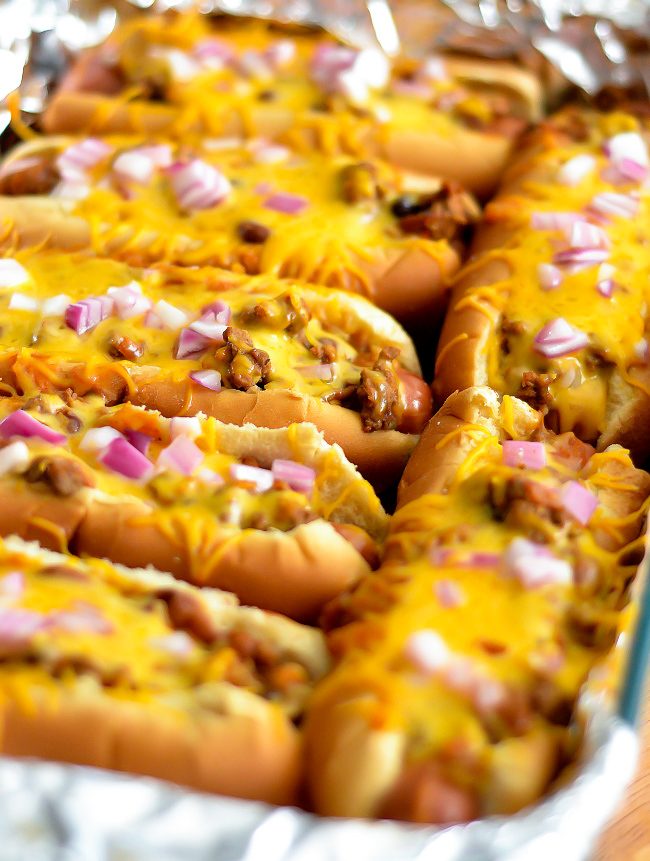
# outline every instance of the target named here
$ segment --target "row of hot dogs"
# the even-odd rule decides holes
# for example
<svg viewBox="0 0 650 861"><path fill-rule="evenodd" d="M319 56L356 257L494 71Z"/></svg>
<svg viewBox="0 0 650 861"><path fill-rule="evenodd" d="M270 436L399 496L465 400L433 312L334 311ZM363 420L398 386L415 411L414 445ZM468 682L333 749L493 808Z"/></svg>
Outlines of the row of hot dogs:
<svg viewBox="0 0 650 861"><path fill-rule="evenodd" d="M158 776L197 788L280 803L300 802L325 815L382 816L441 824L517 810L543 795L580 746L578 697L592 670L607 661L628 617L643 540L650 477L640 467L650 445L644 426L650 403L649 350L645 332L650 261L645 252L650 162L643 117L622 111L600 113L572 106L517 137L540 111L540 86L532 75L501 64L440 60L388 62L375 50L355 51L312 33L187 14L135 19L77 62L51 99L40 134L11 150L0 167L0 214L3 226L0 266L0 534L8 536L0 552L0 647L4 753L46 757ZM429 353L447 304L432 391L404 324ZM389 518L376 494L397 485L397 512ZM479 212L505 167L501 191ZM474 225L472 255L457 275Z"/></svg>

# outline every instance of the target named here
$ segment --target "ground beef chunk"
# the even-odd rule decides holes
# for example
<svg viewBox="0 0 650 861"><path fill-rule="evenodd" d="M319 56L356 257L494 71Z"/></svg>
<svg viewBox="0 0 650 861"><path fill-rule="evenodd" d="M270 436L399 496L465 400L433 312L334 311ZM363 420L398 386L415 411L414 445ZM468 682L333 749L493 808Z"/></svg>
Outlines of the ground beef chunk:
<svg viewBox="0 0 650 861"><path fill-rule="evenodd" d="M272 372L271 362L267 353L254 347L253 342L247 331L234 327L227 327L224 333L225 345L217 350L216 357L219 362L225 362L226 370L222 377L230 388L245 391L255 386L263 387L269 380Z"/></svg>
<svg viewBox="0 0 650 861"><path fill-rule="evenodd" d="M569 519L562 506L560 495L555 488L517 476L513 476L505 481L495 479L490 482L488 494L490 503L497 519L519 528L523 528L531 539L544 541L546 537L543 531L535 532L535 524L539 524L540 520L545 521L555 526L563 526Z"/></svg>
<svg viewBox="0 0 650 861"><path fill-rule="evenodd" d="M33 195L48 195L59 182L60 176L54 160L46 156L38 156L25 158L9 166L0 175L0 194L10 196Z"/></svg>
<svg viewBox="0 0 650 861"><path fill-rule="evenodd" d="M263 244L270 236L270 229L266 226L258 222L247 220L239 223L237 227L237 233L243 242L254 244Z"/></svg>
<svg viewBox="0 0 650 861"><path fill-rule="evenodd" d="M548 411L548 407L553 398L550 390L550 386L553 381L553 376L549 374L541 374L531 371L525 371L522 375L521 385L519 389L516 393L516 397L526 402L533 408L540 411L545 415Z"/></svg>
<svg viewBox="0 0 650 861"><path fill-rule="evenodd" d="M331 363L337 360L338 346L335 340L325 337L320 339L316 344L310 343L305 337L303 342L305 347L319 362L326 363Z"/></svg>
<svg viewBox="0 0 650 861"><path fill-rule="evenodd" d="M33 483L41 481L49 485L56 494L63 497L68 497L75 494L84 487L94 487L94 481L90 473L79 463L71 458L59 457L42 457L35 460L25 473L26 480Z"/></svg>
<svg viewBox="0 0 650 861"><path fill-rule="evenodd" d="M457 182L444 182L437 192L419 198L416 211L399 218L399 227L403 233L420 235L431 239L452 241L460 238L465 228L476 222L480 215L480 208L473 196L465 191Z"/></svg>
<svg viewBox="0 0 650 861"><path fill-rule="evenodd" d="M393 361L400 352L395 348L390 347L382 349L372 368L364 368L361 372L361 381L355 392L358 402L364 430L368 432L385 429L395 429L398 425L401 411L399 378Z"/></svg>

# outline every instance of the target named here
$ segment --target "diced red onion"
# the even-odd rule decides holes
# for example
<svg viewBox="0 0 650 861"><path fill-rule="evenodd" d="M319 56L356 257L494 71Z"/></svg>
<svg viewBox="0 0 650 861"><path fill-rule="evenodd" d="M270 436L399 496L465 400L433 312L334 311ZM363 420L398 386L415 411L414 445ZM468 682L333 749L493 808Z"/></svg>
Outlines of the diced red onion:
<svg viewBox="0 0 650 861"><path fill-rule="evenodd" d="M65 443L67 439L66 436L53 430L46 425L39 421L23 410L19 409L12 413L0 422L0 437L7 438L14 436L26 438L36 437L48 443L55 445L60 445Z"/></svg>
<svg viewBox="0 0 650 861"><path fill-rule="evenodd" d="M24 594L25 588L25 574L21 571L11 571L0 578L0 597L7 599L18 599Z"/></svg>
<svg viewBox="0 0 650 861"><path fill-rule="evenodd" d="M201 420L195 416L182 416L172 418L170 424L170 437L174 439L179 436L184 436L193 439L199 436L202 432Z"/></svg>
<svg viewBox="0 0 650 861"><path fill-rule="evenodd" d="M413 633L408 637L404 649L405 657L420 671L426 674L433 674L448 666L452 657L449 649L444 641L436 631L429 629L424 629Z"/></svg>
<svg viewBox="0 0 650 861"><path fill-rule="evenodd" d="M75 330L79 336L89 331L112 314L114 307L113 299L109 295L99 297L90 297L84 300L69 305L65 312L64 318L67 326Z"/></svg>
<svg viewBox="0 0 650 861"><path fill-rule="evenodd" d="M31 312L36 312L39 308L39 301L33 297L17 292L13 292L8 305L9 310L21 310Z"/></svg>
<svg viewBox="0 0 650 861"><path fill-rule="evenodd" d="M204 467L197 472L196 477L205 483L216 487L223 486L225 482L221 475L206 467Z"/></svg>
<svg viewBox="0 0 650 861"><path fill-rule="evenodd" d="M239 463L235 463L230 465L230 476L234 481L238 481L253 485L258 492L263 492L269 489L273 486L275 478L271 470L261 468Z"/></svg>
<svg viewBox="0 0 650 861"><path fill-rule="evenodd" d="M203 352L211 345L211 340L190 329L186 328L181 330L176 347L175 354L175 359L184 359L190 357L194 357Z"/></svg>
<svg viewBox="0 0 650 861"><path fill-rule="evenodd" d="M639 200L630 195L611 192L602 192L594 197L590 204L590 208L602 215L620 217L632 217L638 212L639 206Z"/></svg>
<svg viewBox="0 0 650 861"><path fill-rule="evenodd" d="M157 460L157 469L169 469L187 476L191 475L204 459L204 454L188 436L184 435L179 435L173 439L171 443L164 449L160 453Z"/></svg>
<svg viewBox="0 0 650 861"><path fill-rule="evenodd" d="M572 158L561 166L558 172L558 181L562 184L569 186L574 186L578 184L596 168L596 160L593 156L586 154L581 154Z"/></svg>
<svg viewBox="0 0 650 861"><path fill-rule="evenodd" d="M620 163L625 160L632 161L643 167L647 167L649 163L648 150L645 142L642 136L637 132L625 132L616 135L606 141L603 148L613 163L620 167Z"/></svg>
<svg viewBox="0 0 650 861"><path fill-rule="evenodd" d="M418 75L430 81L443 81L448 80L449 76L446 66L444 58L440 56L429 56L423 60L418 69Z"/></svg>
<svg viewBox="0 0 650 861"><path fill-rule="evenodd" d="M97 452L105 450L115 439L123 438L123 434L114 428L109 426L105 426L90 429L85 433L79 445L80 450L84 451Z"/></svg>
<svg viewBox="0 0 650 861"><path fill-rule="evenodd" d="M481 568L487 568L492 567L500 562L500 557L497 553L485 551L475 551L468 554L462 564L466 566Z"/></svg>
<svg viewBox="0 0 650 861"><path fill-rule="evenodd" d="M201 160L195 159L187 163L177 163L171 166L168 171L171 186L180 207L185 210L200 210L210 208L222 202L230 194L232 187L229 181L218 169Z"/></svg>
<svg viewBox="0 0 650 861"><path fill-rule="evenodd" d="M56 161L56 165L62 178L67 181L79 181L85 179L87 171L109 156L113 149L101 139L88 138L70 146L59 155Z"/></svg>
<svg viewBox="0 0 650 861"><path fill-rule="evenodd" d="M48 616L48 626L68 633L108 635L114 632L114 626L106 619L98 608L77 600L73 609L56 611Z"/></svg>
<svg viewBox="0 0 650 861"><path fill-rule="evenodd" d="M296 45L293 40L284 38L276 40L264 49L264 56L271 66L276 69L286 66L292 62L296 55Z"/></svg>
<svg viewBox="0 0 650 861"><path fill-rule="evenodd" d="M277 459L272 462L271 470L275 479L286 483L294 490L309 495L312 491L315 483L316 473L314 469L294 461L288 460Z"/></svg>
<svg viewBox="0 0 650 861"><path fill-rule="evenodd" d="M41 308L41 312L44 317L61 316L65 314L66 309L71 302L70 297L65 294L58 294L43 301Z"/></svg>
<svg viewBox="0 0 650 861"><path fill-rule="evenodd" d="M190 324L189 329L215 345L222 345L224 342L224 333L228 324L217 322L216 319L210 319L210 313L200 319L195 321Z"/></svg>
<svg viewBox="0 0 650 861"><path fill-rule="evenodd" d="M271 77L272 72L272 68L265 55L255 50L244 50L235 60L235 65L239 72L247 77L264 80Z"/></svg>
<svg viewBox="0 0 650 861"><path fill-rule="evenodd" d="M563 273L558 267L551 264L543 263L538 265L537 271L540 285L543 290L553 290L560 286L563 280Z"/></svg>
<svg viewBox="0 0 650 861"><path fill-rule="evenodd" d="M178 329L185 325L188 318L186 313L180 309L163 299L154 304L153 311L161 321L166 328L172 330Z"/></svg>
<svg viewBox="0 0 650 861"><path fill-rule="evenodd" d="M615 287L615 282L611 279L605 279L597 282L596 286L596 290L605 298L611 298Z"/></svg>
<svg viewBox="0 0 650 861"><path fill-rule="evenodd" d="M570 583L572 579L572 569L569 563L554 556L545 546L534 543L524 538L515 538L505 552L503 558L504 574L519 580L525 589L533 589L552 584L564 585Z"/></svg>
<svg viewBox="0 0 650 861"><path fill-rule="evenodd" d="M233 59L234 55L234 51L231 45L224 40L214 37L210 37L200 41L193 47L193 55L201 62L211 67L220 68L227 62Z"/></svg>
<svg viewBox="0 0 650 861"><path fill-rule="evenodd" d="M407 79L401 78L395 78L390 85L390 91L395 95L422 101L430 101L432 97L432 91L431 84L425 80L416 78Z"/></svg>
<svg viewBox="0 0 650 861"><path fill-rule="evenodd" d="M534 229L543 230L567 230L575 223L583 220L583 218L579 213L563 212L556 212L534 211L531 217L531 225Z"/></svg>
<svg viewBox="0 0 650 861"><path fill-rule="evenodd" d="M28 447L21 439L16 441L0 449L0 475L5 475L11 473L21 473L25 471L30 461L30 456Z"/></svg>
<svg viewBox="0 0 650 861"><path fill-rule="evenodd" d="M557 265L579 265L583 268L605 262L609 256L609 252L607 249L595 248L582 248L580 249L570 249L558 252L554 256L553 262Z"/></svg>
<svg viewBox="0 0 650 861"><path fill-rule="evenodd" d="M26 644L39 632L47 628L47 619L42 613L20 608L0 607L0 649L22 646Z"/></svg>
<svg viewBox="0 0 650 861"><path fill-rule="evenodd" d="M139 480L147 478L153 472L153 465L141 452L125 439L121 437L112 440L98 459L109 469L130 479Z"/></svg>
<svg viewBox="0 0 650 861"><path fill-rule="evenodd" d="M598 504L598 497L578 482L571 480L562 485L560 497L563 508L569 514L583 526L587 524L591 518Z"/></svg>
<svg viewBox="0 0 650 861"><path fill-rule="evenodd" d="M209 390L216 392L220 391L222 386L221 379L221 374L216 370L206 369L191 372L189 376L197 384Z"/></svg>
<svg viewBox="0 0 650 861"><path fill-rule="evenodd" d="M620 174L626 178L638 182L644 181L648 175L648 167L632 159L622 159L621 161L617 162L616 167Z"/></svg>
<svg viewBox="0 0 650 861"><path fill-rule="evenodd" d="M150 299L142 295L142 287L138 282L133 281L122 287L110 287L107 292L114 302L115 310L120 319L127 319L141 315L151 308L152 303Z"/></svg>
<svg viewBox="0 0 650 861"><path fill-rule="evenodd" d="M278 144L264 143L253 148L253 158L256 163L263 164L275 164L285 162L289 159L291 152L288 148ZM255 189L256 193L261 194L266 194L271 192L273 186L268 182L258 183Z"/></svg>
<svg viewBox="0 0 650 861"><path fill-rule="evenodd" d="M326 381L331 381L334 377L336 373L336 367L335 363L326 363L322 364L298 367L295 369L306 378L314 378Z"/></svg>
<svg viewBox="0 0 650 861"><path fill-rule="evenodd" d="M202 316L210 315L213 314L216 321L220 323L229 323L232 317L232 312L230 306L221 300L216 300L202 308Z"/></svg>
<svg viewBox="0 0 650 861"><path fill-rule="evenodd" d="M539 331L534 340L534 349L541 354L548 358L557 358L577 351L589 345L589 337L584 333L573 327L562 318L556 318L550 322Z"/></svg>
<svg viewBox="0 0 650 861"><path fill-rule="evenodd" d="M112 167L113 171L120 180L130 182L145 184L150 182L154 174L155 166L151 158L137 150L130 151L121 153L114 161Z"/></svg>
<svg viewBox="0 0 650 861"><path fill-rule="evenodd" d="M157 314L150 309L146 314L143 321L143 325L147 328L155 329L160 330L164 330L167 328Z"/></svg>
<svg viewBox="0 0 650 861"><path fill-rule="evenodd" d="M9 258L0 259L0 288L14 288L26 283L30 278L29 273L17 260Z"/></svg>
<svg viewBox="0 0 650 861"><path fill-rule="evenodd" d="M172 147L168 144L148 144L138 147L131 151L148 158L156 168L168 168L173 162Z"/></svg>
<svg viewBox="0 0 650 861"><path fill-rule="evenodd" d="M640 360L647 363L649 351L649 347L647 339L643 338L634 344L634 348L635 356Z"/></svg>
<svg viewBox="0 0 650 861"><path fill-rule="evenodd" d="M254 192L259 195L267 195L271 193L273 189L273 184L267 181L263 181L254 186Z"/></svg>
<svg viewBox="0 0 650 861"><path fill-rule="evenodd" d="M515 467L521 467L529 469L542 469L546 464L546 450L542 442L523 441L507 440L502 443L503 462L506 466Z"/></svg>
<svg viewBox="0 0 650 861"><path fill-rule="evenodd" d="M193 652L194 642L190 636L184 631L176 631L166 636L153 638L149 641L151 646L176 657L185 657Z"/></svg>
<svg viewBox="0 0 650 861"><path fill-rule="evenodd" d="M434 592L441 606L447 609L451 609L463 605L466 599L462 589L455 581L446 579L437 581L434 585Z"/></svg>
<svg viewBox="0 0 650 861"><path fill-rule="evenodd" d="M301 213L309 204L308 200L302 196L284 192L276 192L267 198L263 203L264 207L279 212L290 215L296 215Z"/></svg>
<svg viewBox="0 0 650 861"><path fill-rule="evenodd" d="M131 445L144 455L147 456L152 440L151 436L143 432L131 429L126 429L124 432L124 436Z"/></svg>
<svg viewBox="0 0 650 861"><path fill-rule="evenodd" d="M581 249L608 248L610 244L609 238L602 228L585 221L577 221L564 231L568 242L572 249Z"/></svg>

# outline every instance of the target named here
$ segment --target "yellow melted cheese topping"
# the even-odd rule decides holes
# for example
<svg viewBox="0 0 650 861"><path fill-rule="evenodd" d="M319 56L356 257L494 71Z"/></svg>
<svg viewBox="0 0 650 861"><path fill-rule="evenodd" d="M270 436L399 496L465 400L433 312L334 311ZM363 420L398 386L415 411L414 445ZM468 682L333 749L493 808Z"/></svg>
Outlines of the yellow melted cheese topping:
<svg viewBox="0 0 650 861"><path fill-rule="evenodd" d="M3 549L0 558L0 577L2 633L0 647L3 657L0 673L0 697L14 699L24 711L34 710L45 697L51 708L72 687L85 682L87 692L154 705L158 708L179 711L188 707L200 711L201 690L208 692L210 684L228 682L245 688L290 709L295 704L275 685L273 670L258 672L253 661L237 652L237 636L245 631L238 619L234 600L224 594L223 607L231 607L220 628L215 624L215 640L209 644L171 623L167 597L177 591L183 600L209 616L214 613L199 592L162 583L154 584L135 575L126 575L102 560L65 560L49 564L39 556ZM294 683L304 687L309 672L292 662ZM276 650L275 670L280 670L286 661L271 642L266 644L269 656ZM187 699L192 692L198 693L195 699ZM262 639L258 633L249 642Z"/></svg>
<svg viewBox="0 0 650 861"><path fill-rule="evenodd" d="M243 280L226 272L162 266L149 270L134 269L122 263L85 254L20 251L13 256L25 269L29 278L16 288L0 290L0 311L4 320L0 338L0 373L6 392L15 386L25 395L71 387L82 394L89 390L116 395L124 386L127 399L137 382L187 381L188 390L198 385L189 379L190 372L202 369L217 369L222 375L222 386L229 387L226 363L217 357L218 348L213 346L198 355L175 359L180 329L146 326L146 312L122 321L115 313L81 336L66 324L62 315L43 316L43 301L63 294L72 302L105 295L111 287L122 287L136 282L154 307L161 299L187 314L186 326L199 317L204 307L219 299L233 309L232 325L247 330L255 347L268 354L272 368L264 389L284 389L323 399L359 383L364 351L394 344L388 336L377 335L372 322L350 312L349 306L338 299L335 292L310 286L276 281L264 276ZM305 310L309 319L299 335L276 322L245 313L259 305L284 309L288 301ZM335 345L336 359L330 364L331 379L320 379L315 373L320 361L311 351L324 341ZM111 349L111 339L126 338L142 350L140 357L129 359ZM14 292L37 301L37 310L10 309Z"/></svg>
<svg viewBox="0 0 650 861"><path fill-rule="evenodd" d="M231 469L241 463L269 470L273 461L269 456L258 452L255 438L242 449L246 454L229 452L221 439L217 419L201 417L177 420L164 418L158 413L127 404L116 407L105 407L98 398L73 401L68 407L57 396L45 395L26 403L21 399L4 398L0 402L0 419L4 419L19 408L67 439L62 445L52 444L35 436L23 439L29 450L29 462L4 480L18 489L29 485L35 492L66 499L76 498L90 505L96 500L117 505L139 502L143 504L133 523L156 527L196 562L197 575L201 580L201 561L222 552L229 543L242 540L250 529L287 531L320 517L333 522L355 522L354 506L350 509L350 498L373 518L383 518L381 505L370 484L356 473L342 481L340 455L331 447L311 462L306 458L296 424L286 430L287 459L315 470L313 488L299 492L283 481L272 482L272 487L257 488L254 475L234 476ZM103 461L109 442L91 442L94 429L111 427L123 434L135 431L150 437L146 455L152 467L141 479L130 478ZM178 436L189 438L201 454L188 475L160 456ZM63 459L71 464L64 471L85 477L77 486L62 490L40 473L36 465L42 460L45 464ZM49 532L58 535L58 525L53 521Z"/></svg>
<svg viewBox="0 0 650 861"><path fill-rule="evenodd" d="M455 80L440 63L440 72L429 76L419 75L416 64L395 61L388 85L370 89L360 101L325 91L310 73L314 53L337 44L329 37L302 31L281 32L260 21L222 20L214 25L204 16L189 13L168 18L141 18L124 24L110 41L126 86L122 99L129 107L131 120L137 128L139 99L152 96L179 111L169 132L185 137L189 129L222 135L224 128L231 128L234 113L247 134L256 134L256 113L278 116L274 123L284 125L287 113L295 118L285 138L295 145L313 145L313 139L329 154L344 151L361 156L372 138L398 129L450 137L459 125L488 126L497 115L493 101L486 96L479 85ZM293 55L278 64L254 62L254 72L247 68L249 55L263 56L279 42L290 43ZM201 62L201 49L213 39L233 55L230 62ZM90 127L100 131L112 112L110 105L99 105ZM417 76L417 87L409 89L408 83Z"/></svg>
<svg viewBox="0 0 650 861"><path fill-rule="evenodd" d="M645 186L631 180L610 182L611 165L602 148L610 137L623 132L643 131L637 121L625 114L588 115L593 133L587 142L558 145L557 136L548 131L542 145L518 167L518 187L514 192L507 189L486 209L487 230L503 227L504 246L478 254L465 270L468 278L480 277L481 269L497 266L499 275L488 275L489 281L464 289L453 309L458 312L471 309L485 315L494 334L486 339L485 354L489 385L501 393L518 394L525 371L550 375L548 409L554 413L554 428L560 432L572 430L583 439L594 441L605 428L612 407L612 376L648 393L647 346L647 309L650 292L650 250L645 238L650 220L650 197ZM534 229L530 221L537 213L575 213L589 219L589 207L598 194L638 195L638 213L630 217L610 217L601 223L595 219L610 240L605 271L599 263L576 271L570 266L560 266L563 281L553 289L543 289L539 271L540 265L552 264L556 253L569 245L561 230ZM560 317L589 338L589 345L558 358L547 358L535 348L534 337L551 321ZM594 158L594 167L575 186L561 183L557 174L570 159L586 154ZM598 281L611 278L615 284L610 298L597 291ZM443 368L445 359L442 350L437 368Z"/></svg>
<svg viewBox="0 0 650 861"><path fill-rule="evenodd" d="M590 671L605 658L620 631L628 622L629 585L635 574L634 556L642 556L643 538L639 536L647 506L648 478L634 467L626 451L616 448L589 457L589 448L566 437L546 439L547 466L536 470L504 466L500 441L486 430L465 427L475 438L476 446L445 493L424 495L405 506L393 518L384 567L364 579L342 606L347 625L330 633L331 646L341 662L316 693L314 709L327 711L333 704L349 700L374 730L399 732L406 736L406 758L410 762L434 758L455 782L482 790L490 804L490 769L500 743L510 738L564 733L564 744L571 738L567 724L579 692ZM576 481L598 497L598 505L587 525L543 513L541 504L520 513L498 504L508 486L514 491L524 480L553 495L567 481ZM573 576L531 585L514 575L504 554L514 540L526 537L569 564ZM423 633L436 638L423 649L438 666L427 669L413 653L413 644ZM615 503L606 495L614 489L619 495ZM513 760L507 768L521 767Z"/></svg>
<svg viewBox="0 0 650 861"><path fill-rule="evenodd" d="M373 266L381 271L390 261L417 249L445 265L452 254L447 242L402 233L389 205L409 188L409 176L386 164L375 161L377 196L353 203L344 196L344 172L357 164L347 156L332 157L317 153L292 154L288 149L278 162L267 164L256 159L256 141L244 147L216 141L194 148L181 145L174 148L174 158L186 164L194 157L219 171L233 186L221 201L204 209L182 210L165 169L157 169L149 183L117 182L111 166L115 157L136 149L144 142L120 136L104 140L114 148L112 154L88 173L92 183L82 201L70 201L71 210L89 225L95 250L139 262L162 260L186 265L207 264L238 270L293 277L374 295ZM297 214L278 211L266 204L276 195L299 197L302 205ZM268 238L260 243L245 242L240 234L241 224L252 222L268 230ZM432 192L439 188L438 180L430 180ZM61 186L62 200L66 200L66 185Z"/></svg>

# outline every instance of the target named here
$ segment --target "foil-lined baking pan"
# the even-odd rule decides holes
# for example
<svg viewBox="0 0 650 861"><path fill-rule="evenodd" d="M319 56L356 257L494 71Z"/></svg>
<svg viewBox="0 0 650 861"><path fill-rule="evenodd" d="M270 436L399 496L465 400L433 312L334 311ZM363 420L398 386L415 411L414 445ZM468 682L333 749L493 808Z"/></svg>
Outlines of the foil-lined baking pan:
<svg viewBox="0 0 650 861"><path fill-rule="evenodd" d="M634 731L650 649L650 590L647 577L639 577L636 628L618 638L623 678L617 695L586 691L581 701L585 735L580 760L551 795L515 816L488 819L441 829L392 822L324 819L298 810L199 794L157 781L75 766L0 758L0 861L417 861L580 861L587 858L593 843L620 802L637 762L638 742ZM516 56L536 64L540 53L565 79L590 94L608 86L650 85L650 2L641 0L392 0L270 0L197 0L203 11L257 16L323 27L355 45L377 42L388 52L468 51L486 56ZM0 122L3 143L10 144L8 97L17 91L24 118L37 118L50 88L71 56L83 48L104 40L124 15L191 6L193 0L4 0L0 5Z"/></svg>

